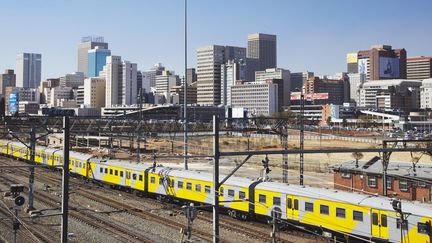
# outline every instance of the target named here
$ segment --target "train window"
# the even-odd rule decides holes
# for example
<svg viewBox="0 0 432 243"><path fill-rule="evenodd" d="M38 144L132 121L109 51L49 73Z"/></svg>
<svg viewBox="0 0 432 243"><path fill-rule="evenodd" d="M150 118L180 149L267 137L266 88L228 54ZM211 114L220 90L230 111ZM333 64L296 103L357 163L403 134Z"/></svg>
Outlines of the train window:
<svg viewBox="0 0 432 243"><path fill-rule="evenodd" d="M165 178L161 177L159 179L159 184L163 185L164 183L164 179ZM135 176L135 178L136 178L136 177Z"/></svg>
<svg viewBox="0 0 432 243"><path fill-rule="evenodd" d="M79 167L82 167L82 162L79 162Z"/></svg>
<svg viewBox="0 0 432 243"><path fill-rule="evenodd" d="M123 171L122 171L120 171L120 177L122 177L123 179L124 173Z"/></svg>
<svg viewBox="0 0 432 243"><path fill-rule="evenodd" d="M262 203L266 203L266 195L259 194L259 202Z"/></svg>
<svg viewBox="0 0 432 243"><path fill-rule="evenodd" d="M403 220L402 226L403 224L403 229L406 230L408 229L408 222L407 220ZM401 227L401 219L398 218L396 224L397 228L400 229Z"/></svg>
<svg viewBox="0 0 432 243"><path fill-rule="evenodd" d="M75 166L74 163L73 159L71 162L72 167L73 166Z"/></svg>
<svg viewBox="0 0 432 243"><path fill-rule="evenodd" d="M231 189L228 189L228 196L231 197L235 197L235 191Z"/></svg>
<svg viewBox="0 0 432 243"><path fill-rule="evenodd" d="M182 181L178 181L177 186L179 188L183 188L183 182Z"/></svg>
<svg viewBox="0 0 432 243"><path fill-rule="evenodd" d="M127 171L126 174L126 178L129 179L130 179L130 171ZM153 183L154 183L154 182L153 181Z"/></svg>
<svg viewBox="0 0 432 243"><path fill-rule="evenodd" d="M100 171L100 173L103 173L103 168L101 166Z"/></svg>
<svg viewBox="0 0 432 243"><path fill-rule="evenodd" d="M113 169L110 169L110 175L114 174L113 173Z"/></svg>
<svg viewBox="0 0 432 243"><path fill-rule="evenodd" d="M399 179L399 187L400 191L404 192L408 191L408 181L406 180Z"/></svg>
<svg viewBox="0 0 432 243"><path fill-rule="evenodd" d="M223 197L224 195L224 188L222 187L220 187L219 192L219 196Z"/></svg>
<svg viewBox="0 0 432 243"><path fill-rule="evenodd" d="M174 179L169 179L169 185L170 187L174 187L175 181Z"/></svg>
<svg viewBox="0 0 432 243"><path fill-rule="evenodd" d="M360 211L353 210L353 220L357 221L361 221L362 223L363 219L363 213Z"/></svg>
<svg viewBox="0 0 432 243"><path fill-rule="evenodd" d="M139 175L139 181L143 181L143 175Z"/></svg>
<svg viewBox="0 0 432 243"><path fill-rule="evenodd" d="M287 200L287 208L291 209L292 207L292 200L293 199L289 198Z"/></svg>
<svg viewBox="0 0 432 243"><path fill-rule="evenodd" d="M108 168L105 168L105 174L109 173L108 172Z"/></svg>
<svg viewBox="0 0 432 243"><path fill-rule="evenodd" d="M155 177L152 176L150 179L150 181L153 185L155 182Z"/></svg>
<svg viewBox="0 0 432 243"><path fill-rule="evenodd" d="M201 192L201 185L200 184L196 184L195 187L195 191L200 192Z"/></svg>
<svg viewBox="0 0 432 243"><path fill-rule="evenodd" d="M188 190L192 190L192 183L188 182L186 184L186 189Z"/></svg>
<svg viewBox="0 0 432 243"><path fill-rule="evenodd" d="M383 227L387 227L387 215L381 214L381 226Z"/></svg>
<svg viewBox="0 0 432 243"><path fill-rule="evenodd" d="M279 205L280 206L281 205L281 201L280 197L273 197L273 205Z"/></svg>
<svg viewBox="0 0 432 243"><path fill-rule="evenodd" d="M374 225L378 225L378 214L377 213L373 213L372 216L372 224Z"/></svg>
<svg viewBox="0 0 432 243"><path fill-rule="evenodd" d="M430 226L426 223L424 223L418 222L417 226L418 230L418 233L426 234L429 235L430 228L429 228Z"/></svg>
<svg viewBox="0 0 432 243"><path fill-rule="evenodd" d="M132 175L132 179L135 180L137 179L137 174L133 173Z"/></svg>
<svg viewBox="0 0 432 243"><path fill-rule="evenodd" d="M210 193L211 191L211 187L207 185L205 185L205 193Z"/></svg>
<svg viewBox="0 0 432 243"><path fill-rule="evenodd" d="M239 199L245 199L246 197L246 193L242 191L239 191Z"/></svg>
<svg viewBox="0 0 432 243"><path fill-rule="evenodd" d="M115 170L115 174L114 172L115 176L118 176L118 170Z"/></svg>
<svg viewBox="0 0 432 243"><path fill-rule="evenodd" d="M325 205L320 205L320 214L327 215L329 215L329 206Z"/></svg>
<svg viewBox="0 0 432 243"><path fill-rule="evenodd" d="M305 202L305 211L313 212L314 210L313 203L307 202Z"/></svg>
<svg viewBox="0 0 432 243"><path fill-rule="evenodd" d="M294 199L294 209L297 210L299 209L299 203L298 199Z"/></svg>
<svg viewBox="0 0 432 243"><path fill-rule="evenodd" d="M336 211L336 217L343 218L347 217L346 216L346 212L344 208L338 208L337 206Z"/></svg>
<svg viewBox="0 0 432 243"><path fill-rule="evenodd" d="M377 177L375 176L368 176L368 186L371 188L376 188L377 186Z"/></svg>

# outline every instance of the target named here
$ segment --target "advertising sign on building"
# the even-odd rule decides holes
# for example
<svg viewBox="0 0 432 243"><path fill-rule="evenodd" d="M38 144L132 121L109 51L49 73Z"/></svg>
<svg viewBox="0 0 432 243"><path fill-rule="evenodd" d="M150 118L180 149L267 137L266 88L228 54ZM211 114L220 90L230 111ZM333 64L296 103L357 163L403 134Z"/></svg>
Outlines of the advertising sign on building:
<svg viewBox="0 0 432 243"><path fill-rule="evenodd" d="M9 97L8 103L9 101L9 105L8 109L9 113L16 113L17 111L17 93L11 93Z"/></svg>
<svg viewBox="0 0 432 243"><path fill-rule="evenodd" d="M333 105L333 103L330 107L330 115L332 119L339 119L340 117L340 113L339 115L340 110L340 106L338 105Z"/></svg>
<svg viewBox="0 0 432 243"><path fill-rule="evenodd" d="M399 60L398 58L380 57L380 78L399 78L400 76L399 64Z"/></svg>
<svg viewBox="0 0 432 243"><path fill-rule="evenodd" d="M324 100L329 98L329 94L327 93L315 93L311 94L305 94L304 97L305 100ZM297 93L292 94L290 99L294 101L296 100L300 100L301 98L301 93L299 92L295 92Z"/></svg>
<svg viewBox="0 0 432 243"><path fill-rule="evenodd" d="M357 63L358 59L358 57L357 53L348 53L347 56L347 63Z"/></svg>
<svg viewBox="0 0 432 243"><path fill-rule="evenodd" d="M368 59L359 59L358 62L358 73L363 74L367 74L368 72L368 67L367 65Z"/></svg>

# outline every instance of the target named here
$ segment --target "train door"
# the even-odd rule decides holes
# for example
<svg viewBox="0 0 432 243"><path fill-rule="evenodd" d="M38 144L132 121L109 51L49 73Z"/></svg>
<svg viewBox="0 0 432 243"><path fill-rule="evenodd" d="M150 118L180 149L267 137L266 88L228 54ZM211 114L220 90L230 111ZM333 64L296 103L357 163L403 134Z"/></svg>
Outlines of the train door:
<svg viewBox="0 0 432 243"><path fill-rule="evenodd" d="M371 210L372 214L371 221L372 229L372 236L382 239L388 239L388 214L387 212L374 209Z"/></svg>
<svg viewBox="0 0 432 243"><path fill-rule="evenodd" d="M295 220L298 221L299 219L299 200L297 196L293 196L289 195L288 194L286 202L287 208L287 219Z"/></svg>

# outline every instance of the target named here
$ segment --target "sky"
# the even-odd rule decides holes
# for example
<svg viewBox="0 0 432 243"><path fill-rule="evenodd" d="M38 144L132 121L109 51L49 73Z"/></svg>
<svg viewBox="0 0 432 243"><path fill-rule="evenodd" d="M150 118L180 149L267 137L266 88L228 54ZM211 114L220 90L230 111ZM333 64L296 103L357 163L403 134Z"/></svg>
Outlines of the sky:
<svg viewBox="0 0 432 243"><path fill-rule="evenodd" d="M292 72L312 71L320 75L346 71L346 53L368 49L375 44L388 44L396 48L405 48L409 56L432 56L432 0L364 0L360 1L348 0L188 0L188 67L196 67L196 50L199 46L213 44L247 47L247 34L259 32L277 35L277 67L288 69ZM15 60L18 52L42 53L42 79L55 78L77 70L77 47L82 37L90 35L103 36L108 43L113 55L119 55L124 59L138 64L138 70L147 70L156 63L160 62L166 67L181 75L184 73L184 0L27 0L19 1L3 1L0 17L1 34L0 41L0 72L8 68L15 69Z"/></svg>

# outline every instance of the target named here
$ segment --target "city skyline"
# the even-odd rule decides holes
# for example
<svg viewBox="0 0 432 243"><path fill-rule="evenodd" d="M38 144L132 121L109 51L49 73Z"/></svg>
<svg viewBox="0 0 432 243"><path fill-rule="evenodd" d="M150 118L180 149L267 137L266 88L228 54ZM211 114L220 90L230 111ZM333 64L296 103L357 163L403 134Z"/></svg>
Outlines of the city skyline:
<svg viewBox="0 0 432 243"><path fill-rule="evenodd" d="M366 11L357 11L357 4L343 1L316 1L312 3L296 1L263 1L200 1L188 0L188 26L189 30L188 55L188 67L196 67L196 52L198 47L211 44L247 47L247 35L256 32L277 35L278 41L278 66L296 72L308 70L313 71L317 74L331 74L346 70L346 53L366 49L375 44L388 44L396 48L405 48L409 56L432 55L432 48L428 47L432 40L432 34L428 24L432 21L427 12L432 4L427 1L417 1L417 6L405 4L401 1L366 1L361 8L371 8ZM81 38L90 34L104 36L110 47L113 55L121 55L126 59L138 64L138 69L147 70L155 63L160 62L180 75L184 73L183 52L183 1L165 1L149 2L129 1L126 5L107 4L101 1L87 3L83 9L84 1L66 2L62 3L52 2L27 1L25 5L13 2L4 2L5 13L0 16L0 21L9 23L2 28L8 35L0 41L2 57L0 64L1 69L15 69L15 56L21 52L41 53L43 57L42 72L42 80L59 76L76 71L76 51ZM121 18L101 18L102 13L108 16L120 16ZM19 21L9 21L18 15L23 16ZM393 11L381 11L391 5ZM100 13L100 6L104 3L104 11ZM46 25L50 28L39 28ZM231 7L225 8L226 3ZM32 41L27 41L30 36Z"/></svg>

